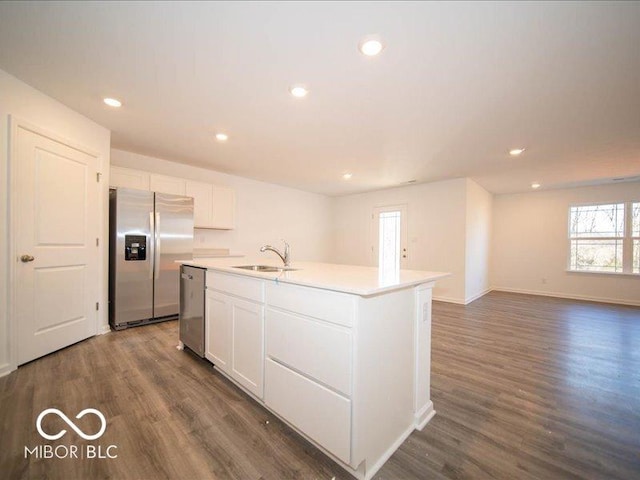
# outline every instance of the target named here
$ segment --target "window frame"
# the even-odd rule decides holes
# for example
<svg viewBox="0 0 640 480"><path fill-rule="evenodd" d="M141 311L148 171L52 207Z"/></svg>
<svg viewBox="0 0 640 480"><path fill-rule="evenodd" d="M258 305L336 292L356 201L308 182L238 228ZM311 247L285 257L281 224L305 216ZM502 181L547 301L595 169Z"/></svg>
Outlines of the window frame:
<svg viewBox="0 0 640 480"><path fill-rule="evenodd" d="M567 225L567 254L566 271L569 273L624 276L628 275L635 276L640 276L640 272L633 272L633 249L635 240L640 241L640 237L633 235L633 205L640 203L640 200L632 200L628 201L612 201L593 203L588 203L570 204L568 208ZM606 205L617 205L623 203L624 213L624 223L623 236L619 237L572 237L571 232L571 213L572 209L582 207L594 207ZM581 239L584 240L622 240L622 271L618 272L594 270L581 270L572 268L572 258L571 253L572 241Z"/></svg>

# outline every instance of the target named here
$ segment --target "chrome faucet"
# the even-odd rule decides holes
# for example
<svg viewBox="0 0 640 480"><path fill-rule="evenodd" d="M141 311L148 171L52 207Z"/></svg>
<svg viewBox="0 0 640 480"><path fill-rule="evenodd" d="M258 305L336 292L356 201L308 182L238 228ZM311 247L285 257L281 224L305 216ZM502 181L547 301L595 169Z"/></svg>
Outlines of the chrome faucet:
<svg viewBox="0 0 640 480"><path fill-rule="evenodd" d="M284 244L285 244L284 255L279 252L278 250L270 245L265 245L260 248L260 252L271 251L275 253L281 258L286 268L290 265L290 247L287 242L283 240Z"/></svg>

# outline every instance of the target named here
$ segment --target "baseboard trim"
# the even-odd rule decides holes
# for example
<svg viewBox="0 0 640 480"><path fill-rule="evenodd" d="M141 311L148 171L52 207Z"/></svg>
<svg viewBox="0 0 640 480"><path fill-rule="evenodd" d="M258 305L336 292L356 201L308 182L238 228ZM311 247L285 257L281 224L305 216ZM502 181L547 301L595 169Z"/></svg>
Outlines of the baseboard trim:
<svg viewBox="0 0 640 480"><path fill-rule="evenodd" d="M13 371L10 364L9 363L5 363L5 364L0 365L0 378L9 374Z"/></svg>
<svg viewBox="0 0 640 480"><path fill-rule="evenodd" d="M107 325L102 325L97 333L97 335L102 335L110 332L111 330L109 324L105 324Z"/></svg>
<svg viewBox="0 0 640 480"><path fill-rule="evenodd" d="M467 298L465 301L465 305L466 305L480 298L489 293L494 289L492 288L487 288L487 289L477 294Z"/></svg>
<svg viewBox="0 0 640 480"><path fill-rule="evenodd" d="M640 306L640 301L634 301L604 297L593 297L561 293L539 291L495 286L490 290L509 293L515 293L531 295L551 297L594 302L634 306Z"/></svg>
<svg viewBox="0 0 640 480"><path fill-rule="evenodd" d="M415 429L415 425L412 425L400 435L394 442L376 461L371 467L366 469L364 480L369 480L376 474L395 452L399 448ZM435 411L432 412L435 414Z"/></svg>
<svg viewBox="0 0 640 480"><path fill-rule="evenodd" d="M464 300L448 297L437 296L433 296L433 300L443 302L457 304L461 305L465 305L465 304Z"/></svg>
<svg viewBox="0 0 640 480"><path fill-rule="evenodd" d="M420 411L415 414L415 429L422 431L432 418L435 416L436 412L434 409L433 403L430 399L429 401Z"/></svg>

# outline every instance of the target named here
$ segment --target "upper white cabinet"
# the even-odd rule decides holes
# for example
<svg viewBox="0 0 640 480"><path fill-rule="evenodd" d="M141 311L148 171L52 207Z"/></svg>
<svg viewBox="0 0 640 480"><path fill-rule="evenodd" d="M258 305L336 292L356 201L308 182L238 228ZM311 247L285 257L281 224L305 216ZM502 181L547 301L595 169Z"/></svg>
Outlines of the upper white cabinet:
<svg viewBox="0 0 640 480"><path fill-rule="evenodd" d="M117 187L130 188L179 195L185 195L194 198L194 228L200 228L230 230L235 228L235 192L233 188L147 172L123 167L111 166L110 171L110 187Z"/></svg>
<svg viewBox="0 0 640 480"><path fill-rule="evenodd" d="M210 184L193 181L186 181L186 195L194 199L194 226L197 228L204 228L213 225L213 186Z"/></svg>
<svg viewBox="0 0 640 480"><path fill-rule="evenodd" d="M156 192L178 195L186 195L186 180L174 177L155 174L150 174L150 190Z"/></svg>
<svg viewBox="0 0 640 480"><path fill-rule="evenodd" d="M194 198L194 227L199 228L232 229L235 227L235 191L231 188L188 180L186 182L186 195Z"/></svg>
<svg viewBox="0 0 640 480"><path fill-rule="evenodd" d="M213 221L212 228L227 229L231 229L235 228L235 190L229 187L213 185Z"/></svg>
<svg viewBox="0 0 640 480"><path fill-rule="evenodd" d="M134 188L132 189L146 190L150 190L150 175L148 172L126 168L121 167L111 166L109 183L111 187Z"/></svg>

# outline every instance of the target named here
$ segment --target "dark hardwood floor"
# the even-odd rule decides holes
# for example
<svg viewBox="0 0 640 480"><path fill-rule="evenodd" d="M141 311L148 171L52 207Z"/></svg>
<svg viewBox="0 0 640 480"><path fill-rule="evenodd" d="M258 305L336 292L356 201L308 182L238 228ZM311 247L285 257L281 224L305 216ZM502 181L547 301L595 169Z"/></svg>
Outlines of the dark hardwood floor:
<svg viewBox="0 0 640 480"><path fill-rule="evenodd" d="M530 479L640 479L640 308L493 292L465 307L435 302L433 312L432 369L432 396L437 414L422 432L414 432L379 472L376 479ZM347 479L352 477L213 370L208 362L176 349L177 323L169 322L98 336L30 363L0 379L0 478L231 479ZM34 423L41 410L55 406L72 418L84 408L95 407L105 414L108 424L105 435L91 444L117 445L117 459L25 459L24 448L44 443ZM51 433L69 427L52 414L43 423ZM90 415L74 422L87 432L96 432L98 422ZM83 444L74 432L53 443Z"/></svg>

